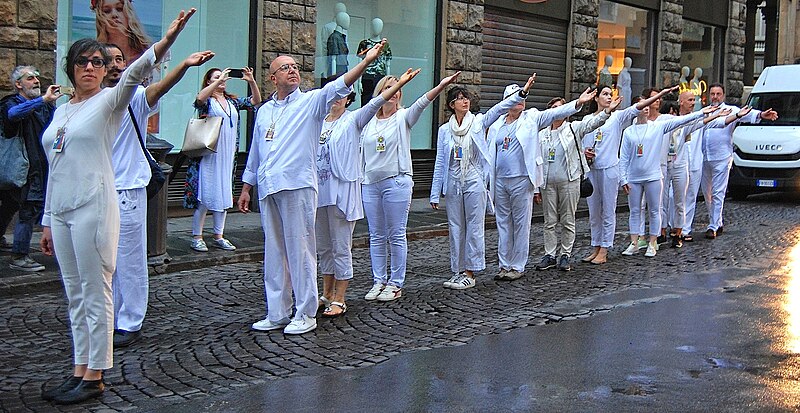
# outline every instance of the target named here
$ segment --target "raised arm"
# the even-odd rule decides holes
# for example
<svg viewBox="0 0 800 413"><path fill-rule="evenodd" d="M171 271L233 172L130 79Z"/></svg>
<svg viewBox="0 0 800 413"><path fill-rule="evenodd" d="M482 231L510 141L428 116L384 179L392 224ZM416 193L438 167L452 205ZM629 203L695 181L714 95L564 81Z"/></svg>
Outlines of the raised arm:
<svg viewBox="0 0 800 413"><path fill-rule="evenodd" d="M262 102L262 98L260 90L258 84L255 80L253 76L253 69L249 67L246 67L242 69L243 71L243 79L247 82L252 93L251 95L250 102L252 106L256 106Z"/></svg>
<svg viewBox="0 0 800 413"><path fill-rule="evenodd" d="M376 44L366 52L364 59L346 73L342 75L342 77L347 87L351 86L358 80L369 65L377 59L386 43L385 37L382 41Z"/></svg>
<svg viewBox="0 0 800 413"><path fill-rule="evenodd" d="M423 110L440 94L442 90L455 81L461 72L459 71L442 79L438 85L416 100L414 104L409 107L405 116L405 120L408 127L413 127L421 115Z"/></svg>
<svg viewBox="0 0 800 413"><path fill-rule="evenodd" d="M662 134L666 134L676 129L694 121L698 121L706 114L702 111L698 111L686 115L673 117L667 120L663 121L657 121L653 123L653 125L660 128Z"/></svg>
<svg viewBox="0 0 800 413"><path fill-rule="evenodd" d="M363 129L366 125L377 112L383 104L387 101L405 85L413 79L419 73L421 69L414 70L410 67L391 87L385 90L378 96L370 100L368 104L361 108L355 111L356 121L355 120L356 125L359 130Z"/></svg>
<svg viewBox="0 0 800 413"><path fill-rule="evenodd" d="M148 86L145 92L148 105L152 107L175 85L182 79L189 67L199 66L208 61L214 57L214 53L209 50L201 52L196 52L190 55L181 62L160 81Z"/></svg>
<svg viewBox="0 0 800 413"><path fill-rule="evenodd" d="M181 10L176 18L172 22L168 28L163 38L154 44L153 48L157 61L163 58L178 36L185 27L188 21L196 11L196 8L192 8L187 12Z"/></svg>
<svg viewBox="0 0 800 413"><path fill-rule="evenodd" d="M201 105L205 105L205 103L212 95L215 89L223 82L227 81L229 78L229 74L230 68L225 68L217 79L211 82L205 87L196 95L195 102L195 106Z"/></svg>
<svg viewBox="0 0 800 413"><path fill-rule="evenodd" d="M676 86L663 89L655 95L646 99L639 101L635 106L638 110L642 110L646 107L650 105L658 99L662 97L668 93L678 90L680 86L676 84Z"/></svg>

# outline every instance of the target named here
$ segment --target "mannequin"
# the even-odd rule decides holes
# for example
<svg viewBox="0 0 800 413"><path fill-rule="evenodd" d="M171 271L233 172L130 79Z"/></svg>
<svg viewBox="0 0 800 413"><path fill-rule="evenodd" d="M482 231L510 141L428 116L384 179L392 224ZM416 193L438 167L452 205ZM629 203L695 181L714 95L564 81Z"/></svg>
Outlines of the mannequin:
<svg viewBox="0 0 800 413"><path fill-rule="evenodd" d="M619 106L622 109L629 107L632 98L631 93L632 93L631 86L631 76L629 71L631 67L632 63L632 59L629 57L625 57L623 61L624 68L620 72L618 76L618 85L619 93L622 97L622 101Z"/></svg>
<svg viewBox="0 0 800 413"><path fill-rule="evenodd" d="M387 42L384 47L380 56L371 64L366 69L361 79L362 90L361 93L361 102L362 106L366 105L371 99L376 83L383 77L390 73L390 65L392 57L391 48ZM374 45L381 42L383 29L383 21L376 17L371 22L371 37L360 42L358 48L357 55L363 57L367 50L371 49Z"/></svg>
<svg viewBox="0 0 800 413"><path fill-rule="evenodd" d="M681 90L684 91L688 89L689 88L689 84L688 79L690 72L690 68L687 66L682 66L679 81L679 85L681 86Z"/></svg>
<svg viewBox="0 0 800 413"><path fill-rule="evenodd" d="M328 69L329 77L340 75L348 71L348 67L347 56L349 53L346 40L346 32L350 26L350 16L345 12L338 12L335 17L336 28L328 38L327 43Z"/></svg>
<svg viewBox="0 0 800 413"><path fill-rule="evenodd" d="M691 90L696 96L694 111L701 110L703 106L702 97L705 92L706 84L701 78L703 75L703 69L699 67L694 69L694 76L689 83Z"/></svg>
<svg viewBox="0 0 800 413"><path fill-rule="evenodd" d="M610 69L613 64L613 56L609 55L605 55L605 65L600 71L598 78L598 85L606 85L610 86L614 83L613 78L611 74Z"/></svg>
<svg viewBox="0 0 800 413"><path fill-rule="evenodd" d="M337 24L335 20L336 15L341 12L347 12L345 3L337 2L334 7L333 14L334 18L323 26L318 32L317 43L317 56L324 57L324 58L317 61L317 67L322 68L323 72L320 74L323 79L327 77L327 73L324 71L328 69L327 58L328 54L327 50L327 41L331 34L336 30ZM340 29L344 35L348 34L346 29ZM322 63L323 59L326 63Z"/></svg>

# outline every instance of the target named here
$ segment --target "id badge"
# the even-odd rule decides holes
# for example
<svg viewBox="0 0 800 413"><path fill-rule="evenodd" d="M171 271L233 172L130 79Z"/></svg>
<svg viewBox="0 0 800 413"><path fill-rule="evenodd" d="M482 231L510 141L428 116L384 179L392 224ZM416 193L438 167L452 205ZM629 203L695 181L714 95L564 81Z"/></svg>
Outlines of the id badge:
<svg viewBox="0 0 800 413"><path fill-rule="evenodd" d="M555 162L555 150L552 148L550 148L548 154L548 162Z"/></svg>
<svg viewBox="0 0 800 413"><path fill-rule="evenodd" d="M674 143L670 143L669 149L668 151L668 155L671 156L675 156L676 154L675 147Z"/></svg>
<svg viewBox="0 0 800 413"><path fill-rule="evenodd" d="M383 136L379 136L376 141L376 151L379 152L383 152L386 150L385 139Z"/></svg>
<svg viewBox="0 0 800 413"><path fill-rule="evenodd" d="M456 146L453 148L453 152L454 160L461 160L463 156L463 148L460 146Z"/></svg>
<svg viewBox="0 0 800 413"><path fill-rule="evenodd" d="M636 153L637 157L642 157L643 155L643 144L638 144L637 146Z"/></svg>
<svg viewBox="0 0 800 413"><path fill-rule="evenodd" d="M66 127L61 127L57 129L56 137L52 148L56 153L60 153L64 150Z"/></svg>
<svg viewBox="0 0 800 413"><path fill-rule="evenodd" d="M597 131L595 135L594 141L599 143L600 142L601 142L603 137L603 133L601 131Z"/></svg>
<svg viewBox="0 0 800 413"><path fill-rule="evenodd" d="M269 142L273 141L274 137L274 129L270 128L266 131L265 140Z"/></svg>
<svg viewBox="0 0 800 413"><path fill-rule="evenodd" d="M508 150L509 148L510 143L511 139L509 136L507 136L503 139L502 150Z"/></svg>
<svg viewBox="0 0 800 413"><path fill-rule="evenodd" d="M325 144L329 139L332 133L332 131L331 130L327 130L322 132L319 138L319 144Z"/></svg>

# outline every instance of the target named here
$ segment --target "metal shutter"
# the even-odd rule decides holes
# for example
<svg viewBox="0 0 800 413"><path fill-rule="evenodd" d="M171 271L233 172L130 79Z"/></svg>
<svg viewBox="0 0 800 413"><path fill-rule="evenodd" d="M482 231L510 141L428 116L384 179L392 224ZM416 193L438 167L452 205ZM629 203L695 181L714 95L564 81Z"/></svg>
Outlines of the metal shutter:
<svg viewBox="0 0 800 413"><path fill-rule="evenodd" d="M551 98L564 95L566 78L567 34L568 23L533 15L487 6L484 15L482 59L481 108L484 112L501 99L504 87L513 82L523 86L530 74L537 72L536 82L527 101L529 106L544 109Z"/></svg>

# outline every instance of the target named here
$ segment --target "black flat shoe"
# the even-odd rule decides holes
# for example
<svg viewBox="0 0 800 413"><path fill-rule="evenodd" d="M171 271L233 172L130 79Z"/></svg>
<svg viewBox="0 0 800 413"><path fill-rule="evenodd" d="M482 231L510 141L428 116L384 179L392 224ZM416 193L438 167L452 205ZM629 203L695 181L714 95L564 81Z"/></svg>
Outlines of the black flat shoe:
<svg viewBox="0 0 800 413"><path fill-rule="evenodd" d="M102 379L92 381L82 380L78 386L68 392L56 395L52 400L57 404L76 404L99 396L103 393L105 388Z"/></svg>
<svg viewBox="0 0 800 413"><path fill-rule="evenodd" d="M44 400L48 401L53 400L56 396L61 395L70 391L77 387L82 381L82 377L71 376L60 385L54 388L49 389L42 392L41 396Z"/></svg>
<svg viewBox="0 0 800 413"><path fill-rule="evenodd" d="M123 348L129 346L137 341L141 338L141 331L135 331L131 332L123 330L115 330L114 333L113 342L114 348Z"/></svg>

